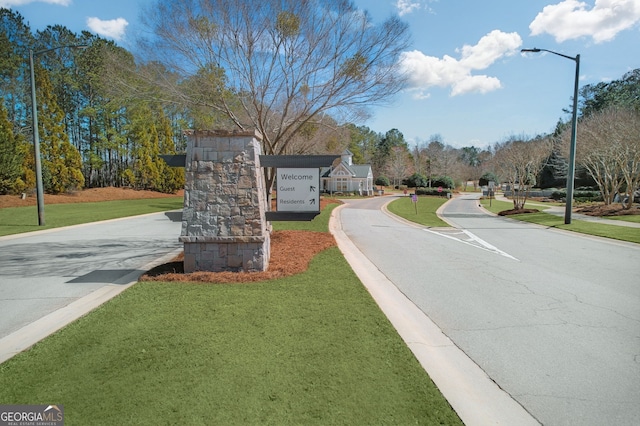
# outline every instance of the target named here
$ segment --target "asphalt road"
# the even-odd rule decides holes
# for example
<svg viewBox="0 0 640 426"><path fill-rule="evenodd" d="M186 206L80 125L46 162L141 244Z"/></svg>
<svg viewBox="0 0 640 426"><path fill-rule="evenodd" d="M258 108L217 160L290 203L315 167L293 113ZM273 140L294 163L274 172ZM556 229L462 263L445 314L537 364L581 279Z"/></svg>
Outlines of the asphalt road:
<svg viewBox="0 0 640 426"><path fill-rule="evenodd" d="M114 291L135 281L148 267L151 262L181 247L178 241L181 225L181 212L167 212L57 229L5 237L0 237L0 325L0 339L5 337L93 293Z"/></svg>
<svg viewBox="0 0 640 426"><path fill-rule="evenodd" d="M547 425L636 425L640 416L640 246L549 229L489 215L479 207L475 196L464 196L452 200L441 213L453 228L428 229L402 222L379 210L388 197L349 202L340 215L343 230L359 249L461 349L499 385L541 423Z"/></svg>

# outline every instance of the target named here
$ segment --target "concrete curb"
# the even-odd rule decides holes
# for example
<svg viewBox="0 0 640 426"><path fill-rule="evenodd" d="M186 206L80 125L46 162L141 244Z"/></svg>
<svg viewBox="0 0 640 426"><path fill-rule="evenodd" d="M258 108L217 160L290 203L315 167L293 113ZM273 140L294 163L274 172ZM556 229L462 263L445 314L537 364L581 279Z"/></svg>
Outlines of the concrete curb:
<svg viewBox="0 0 640 426"><path fill-rule="evenodd" d="M343 204L333 210L329 225L330 231L334 236L338 246L356 274L439 389L466 425L540 425L522 406L503 390L472 360L460 349L412 302L390 282L384 274L353 244L342 230L339 217Z"/></svg>

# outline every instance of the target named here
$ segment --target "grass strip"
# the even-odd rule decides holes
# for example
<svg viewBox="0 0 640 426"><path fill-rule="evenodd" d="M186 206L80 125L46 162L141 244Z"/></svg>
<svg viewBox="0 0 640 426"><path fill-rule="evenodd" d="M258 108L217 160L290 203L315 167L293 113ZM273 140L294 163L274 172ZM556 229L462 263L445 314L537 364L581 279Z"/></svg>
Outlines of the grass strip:
<svg viewBox="0 0 640 426"><path fill-rule="evenodd" d="M0 401L6 404L54 403L64 405L67 425L239 424L428 424L457 425L462 423L347 264L339 249L334 246L315 257L305 274L253 284L208 284L145 282L137 284L89 314L0 365ZM282 229L301 227L325 232L333 205L329 206L311 222L277 222L273 226Z"/></svg>
<svg viewBox="0 0 640 426"><path fill-rule="evenodd" d="M541 212L532 214L510 215L509 218L550 227L596 236L603 237L640 244L640 228L636 228L598 223L589 221L584 221L572 219L571 224L564 224L564 217L549 214Z"/></svg>
<svg viewBox="0 0 640 426"><path fill-rule="evenodd" d="M640 214L636 214L634 215L629 215L611 216L607 216L606 219L622 221L636 223L640 223Z"/></svg>
<svg viewBox="0 0 640 426"><path fill-rule="evenodd" d="M445 203L447 199L442 197L418 196L417 202L413 202L411 197L402 197L395 200L388 204L387 209L392 213L410 221L429 227L448 227L449 225L438 217L436 213L439 207Z"/></svg>
<svg viewBox="0 0 640 426"><path fill-rule="evenodd" d="M295 276L251 285L215 285L141 282L98 309L23 353L0 365L0 399L4 404L55 403L64 405L66 425L179 424L461 424L459 419L361 284L335 246L315 257L306 273Z"/></svg>
<svg viewBox="0 0 640 426"><path fill-rule="evenodd" d="M635 243L640 243L640 228L635 228L605 224L595 222L572 219L572 223L568 225L564 224L564 217L541 212L539 213L531 213L516 215L510 215L509 218L540 225L555 228L596 236L620 240ZM492 207L489 209L489 200L482 199L481 202L484 207L495 213L513 208L513 204L508 202L492 200ZM534 206L526 206L529 208L537 208Z"/></svg>
<svg viewBox="0 0 640 426"><path fill-rule="evenodd" d="M319 215L310 221L275 221L271 222L272 226L274 230L299 230L317 232L328 232L328 226L332 210L340 204L335 203L327 204L327 207L323 208Z"/></svg>
<svg viewBox="0 0 640 426"><path fill-rule="evenodd" d="M38 226L37 206L5 208L0 209L0 236L41 230L119 218L178 209L183 208L183 197L171 197L167 198L140 199L136 200L122 200L86 203L58 204L45 205L45 226Z"/></svg>

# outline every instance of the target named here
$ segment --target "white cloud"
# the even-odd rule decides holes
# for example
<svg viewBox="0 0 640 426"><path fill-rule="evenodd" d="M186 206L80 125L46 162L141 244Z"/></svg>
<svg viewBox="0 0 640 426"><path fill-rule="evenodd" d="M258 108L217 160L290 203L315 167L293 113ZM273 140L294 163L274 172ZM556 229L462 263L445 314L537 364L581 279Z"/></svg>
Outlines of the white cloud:
<svg viewBox="0 0 640 426"><path fill-rule="evenodd" d="M412 12L422 7L421 3L409 0L397 0L396 7L400 16L403 16Z"/></svg>
<svg viewBox="0 0 640 426"><path fill-rule="evenodd" d="M104 20L94 17L89 17L87 20L87 25L91 31L99 35L112 38L116 40L120 40L124 37L126 28L128 22L123 18L119 18L111 20Z"/></svg>
<svg viewBox="0 0 640 426"><path fill-rule="evenodd" d="M403 69L409 77L410 89L416 92L416 97L424 99L426 90L434 86L451 88L451 97L468 93L486 93L501 88L501 84L498 78L485 75L472 75L473 71L486 69L502 57L513 55L522 44L522 38L516 33L505 33L498 30L494 30L481 38L477 44L473 46L466 45L456 51L462 56L458 60L446 54L443 58L428 56L417 50L403 53L401 59Z"/></svg>
<svg viewBox="0 0 640 426"><path fill-rule="evenodd" d="M593 8L588 11L586 3L576 0L565 0L560 3L544 7L529 26L532 36L548 33L554 37L557 42L561 42L586 36L592 37L595 43L599 43L612 40L619 32L632 27L640 21L640 0L596 0Z"/></svg>
<svg viewBox="0 0 640 426"><path fill-rule="evenodd" d="M69 6L72 2L72 0L0 0L0 7L8 8L14 6L20 6L36 2L45 3L64 6Z"/></svg>

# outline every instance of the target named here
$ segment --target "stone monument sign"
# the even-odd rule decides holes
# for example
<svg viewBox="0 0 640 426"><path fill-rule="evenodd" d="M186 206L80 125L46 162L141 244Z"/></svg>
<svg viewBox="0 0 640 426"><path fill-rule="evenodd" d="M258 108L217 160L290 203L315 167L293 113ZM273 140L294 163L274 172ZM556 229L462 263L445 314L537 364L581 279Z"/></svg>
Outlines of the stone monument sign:
<svg viewBox="0 0 640 426"><path fill-rule="evenodd" d="M243 271L250 272L267 270L270 256L270 226L264 214L268 210L263 169L260 164L261 134L257 132L189 131L187 135L187 148L185 164L185 184L184 205L180 241L184 243L184 272L205 271Z"/></svg>

